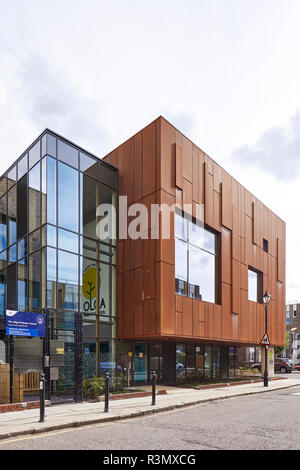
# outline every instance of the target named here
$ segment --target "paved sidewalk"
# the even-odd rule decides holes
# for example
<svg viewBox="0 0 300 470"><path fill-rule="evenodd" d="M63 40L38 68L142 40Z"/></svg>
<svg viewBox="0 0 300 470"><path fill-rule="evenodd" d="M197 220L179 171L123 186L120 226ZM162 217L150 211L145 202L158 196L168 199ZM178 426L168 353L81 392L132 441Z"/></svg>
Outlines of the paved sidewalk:
<svg viewBox="0 0 300 470"><path fill-rule="evenodd" d="M75 427L140 416L160 412L226 398L267 392L291 387L300 386L300 377L273 381L269 381L269 387L264 387L262 382L252 384L228 386L215 389L199 390L171 387L159 387L167 390L167 395L157 395L155 407L151 405L151 397L135 398L110 401L109 412L104 414L104 402L90 403L81 403L54 405L46 408L45 423L39 423L40 410L36 409L4 413L0 413L0 439L23 435L40 433L59 429Z"/></svg>

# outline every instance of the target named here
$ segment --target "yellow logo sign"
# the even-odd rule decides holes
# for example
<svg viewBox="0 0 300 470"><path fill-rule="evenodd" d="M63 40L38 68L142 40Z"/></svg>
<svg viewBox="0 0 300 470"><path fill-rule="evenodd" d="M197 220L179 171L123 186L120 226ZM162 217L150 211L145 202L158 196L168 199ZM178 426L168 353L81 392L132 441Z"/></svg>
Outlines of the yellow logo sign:
<svg viewBox="0 0 300 470"><path fill-rule="evenodd" d="M97 294L97 270L95 265L88 265L83 274L82 290L83 294L86 299L90 300L95 298ZM101 278L99 272L99 288L101 284Z"/></svg>

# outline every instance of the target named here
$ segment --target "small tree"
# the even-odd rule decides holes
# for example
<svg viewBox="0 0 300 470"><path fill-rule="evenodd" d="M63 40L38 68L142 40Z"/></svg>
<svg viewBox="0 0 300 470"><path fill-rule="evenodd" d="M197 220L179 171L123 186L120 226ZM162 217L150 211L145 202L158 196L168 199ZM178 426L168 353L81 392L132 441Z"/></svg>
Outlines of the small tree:
<svg viewBox="0 0 300 470"><path fill-rule="evenodd" d="M286 342L285 346L281 347L275 347L274 350L275 356L280 356L285 349L288 349L291 343L291 336L289 331L286 331Z"/></svg>

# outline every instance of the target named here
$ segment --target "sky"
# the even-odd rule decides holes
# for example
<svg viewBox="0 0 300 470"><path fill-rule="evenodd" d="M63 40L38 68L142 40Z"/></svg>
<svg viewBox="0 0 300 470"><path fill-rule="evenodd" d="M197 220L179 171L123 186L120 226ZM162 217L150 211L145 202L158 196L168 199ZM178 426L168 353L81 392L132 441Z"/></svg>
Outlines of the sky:
<svg viewBox="0 0 300 470"><path fill-rule="evenodd" d="M300 27L300 0L50 0L0 0L0 171L1 175L44 129L48 127L101 157L160 115L167 119L287 223L287 301L300 300L300 218L298 214L300 190Z"/></svg>

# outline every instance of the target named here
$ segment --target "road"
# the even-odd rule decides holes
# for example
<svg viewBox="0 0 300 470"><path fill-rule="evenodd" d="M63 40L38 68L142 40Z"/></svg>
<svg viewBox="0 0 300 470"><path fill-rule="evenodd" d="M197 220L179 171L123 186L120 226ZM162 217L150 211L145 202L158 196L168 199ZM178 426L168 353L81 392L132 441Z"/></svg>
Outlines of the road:
<svg viewBox="0 0 300 470"><path fill-rule="evenodd" d="M83 427L74 430L63 430L41 435L17 438L0 442L0 450L71 450L108 450L113 449L126 450L160 450L245 449L300 449L300 386L283 390L242 397L237 397L203 404L179 410L141 418L130 419L123 421Z"/></svg>

